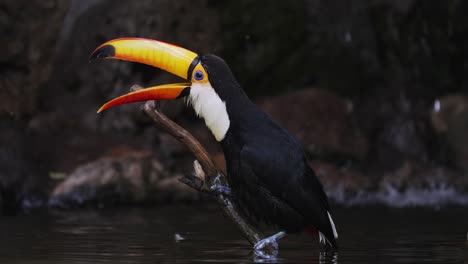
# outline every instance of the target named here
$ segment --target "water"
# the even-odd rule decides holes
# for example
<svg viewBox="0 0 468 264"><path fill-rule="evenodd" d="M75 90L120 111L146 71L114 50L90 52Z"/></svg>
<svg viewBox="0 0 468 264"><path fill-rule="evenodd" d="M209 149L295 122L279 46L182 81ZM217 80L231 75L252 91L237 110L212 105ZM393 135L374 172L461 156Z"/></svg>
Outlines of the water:
<svg viewBox="0 0 468 264"><path fill-rule="evenodd" d="M102 210L88 210L69 212L53 212L27 215L0 217L0 263L185 263L189 262L208 263L236 263L267 262L252 255L249 244L243 239L229 220L224 218L217 206L203 206L196 204L183 206L151 208ZM352 209L335 209L334 216L340 237L340 250L336 253L322 253L318 250L316 241L307 235L289 235L280 240L280 253L277 259L269 262L288 263L468 263L468 252L466 240L468 229L468 210L464 208L455 208L442 210L411 209L354 208ZM182 236L184 240L176 241L175 234Z"/></svg>

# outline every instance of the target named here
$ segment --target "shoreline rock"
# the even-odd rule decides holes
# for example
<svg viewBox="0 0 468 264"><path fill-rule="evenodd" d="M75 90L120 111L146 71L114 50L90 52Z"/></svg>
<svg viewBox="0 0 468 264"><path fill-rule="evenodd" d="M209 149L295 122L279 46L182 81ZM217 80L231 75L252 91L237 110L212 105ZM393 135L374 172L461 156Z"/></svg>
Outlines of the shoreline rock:
<svg viewBox="0 0 468 264"><path fill-rule="evenodd" d="M154 158L150 152L146 151L128 149L123 151L102 157L94 161L86 163L77 167L74 171L53 189L49 202L49 205L54 208L69 208L95 206L99 207L129 204L162 203L170 201L191 201L199 199L199 194L194 191L177 180L178 175L173 175L165 169L161 162Z"/></svg>

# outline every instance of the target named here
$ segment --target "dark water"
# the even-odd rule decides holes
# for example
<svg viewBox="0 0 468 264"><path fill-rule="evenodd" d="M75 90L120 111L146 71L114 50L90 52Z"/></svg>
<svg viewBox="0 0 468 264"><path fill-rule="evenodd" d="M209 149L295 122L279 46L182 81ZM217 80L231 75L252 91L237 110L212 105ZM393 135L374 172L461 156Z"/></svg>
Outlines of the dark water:
<svg viewBox="0 0 468 264"><path fill-rule="evenodd" d="M229 221L225 219L216 206L189 205L173 207L93 211L57 212L24 216L9 216L0 218L0 263L181 263L194 262L217 263L240 263L263 262L252 254L249 246ZM305 235L290 235L280 240L280 253L277 259L270 262L287 263L468 263L468 251L466 242L468 229L468 209L464 208L442 210L416 209L392 209L375 208L371 209L335 209L334 216L340 237L340 250L336 253L321 253L315 240ZM175 233L179 234L186 239L176 242Z"/></svg>

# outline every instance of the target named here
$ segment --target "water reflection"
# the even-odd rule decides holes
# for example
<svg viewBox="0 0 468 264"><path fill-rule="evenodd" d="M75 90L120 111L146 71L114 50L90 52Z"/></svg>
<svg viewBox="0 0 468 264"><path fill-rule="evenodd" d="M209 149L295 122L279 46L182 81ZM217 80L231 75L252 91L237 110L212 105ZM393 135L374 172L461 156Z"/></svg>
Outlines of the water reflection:
<svg viewBox="0 0 468 264"><path fill-rule="evenodd" d="M338 264L338 251L317 251L317 255L313 256L310 256L310 259L302 259L301 262L304 261L307 263L328 264ZM251 255L253 256L252 261L255 263L288 263L289 258L284 258L280 257L279 252L276 252L279 254L273 254L269 255L263 253L253 252ZM301 255L297 256L300 257Z"/></svg>
<svg viewBox="0 0 468 264"><path fill-rule="evenodd" d="M0 218L0 263L97 263L101 262L116 263L178 263L201 262L226 263L393 263L467 263L466 234L468 230L468 210L456 209L437 211L416 209L400 210L366 209L344 209L334 211L340 230L340 249L336 252L319 251L317 241L306 235L302 236L289 235L280 240L280 253L274 258L262 258L252 253L250 245L243 239L229 220L225 219L217 207L205 207L196 205L159 208L137 209L125 209L104 211L58 212L40 215L6 217Z"/></svg>
<svg viewBox="0 0 468 264"><path fill-rule="evenodd" d="M333 264L337 264L338 262L338 253L334 251L332 252L320 252L319 255L319 259L318 263L323 264L327 263Z"/></svg>

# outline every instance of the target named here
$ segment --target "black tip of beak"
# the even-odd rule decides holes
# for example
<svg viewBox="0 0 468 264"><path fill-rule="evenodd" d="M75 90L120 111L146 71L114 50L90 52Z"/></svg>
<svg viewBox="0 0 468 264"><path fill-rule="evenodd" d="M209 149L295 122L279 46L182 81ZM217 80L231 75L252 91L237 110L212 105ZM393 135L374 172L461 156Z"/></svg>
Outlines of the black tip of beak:
<svg viewBox="0 0 468 264"><path fill-rule="evenodd" d="M99 59L110 57L114 57L115 55L115 47L111 45L105 45L95 50L91 55L89 59L90 64L91 63L94 62Z"/></svg>

